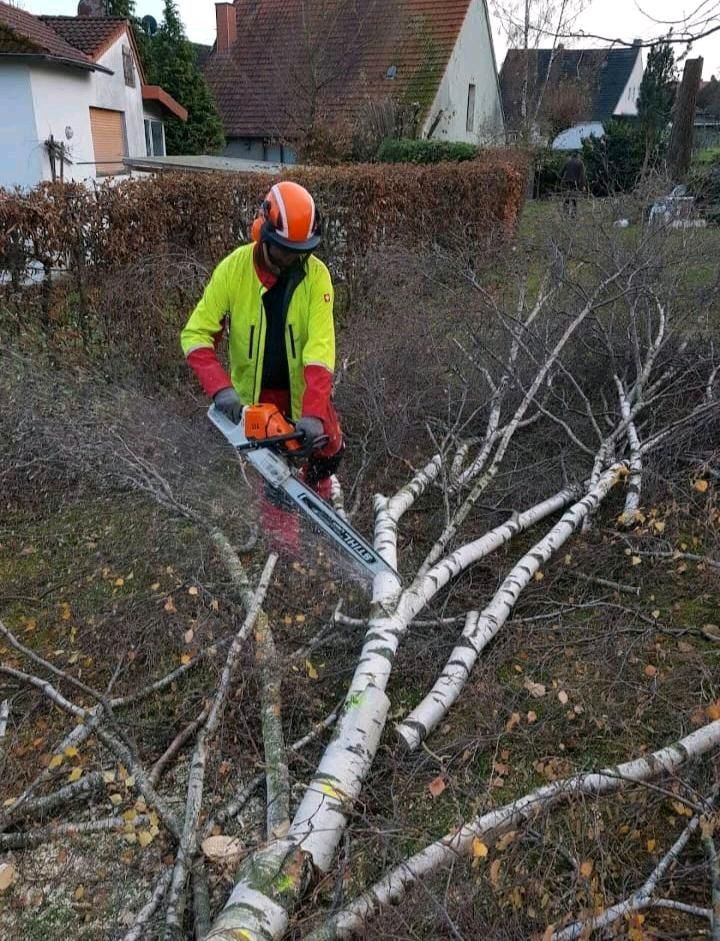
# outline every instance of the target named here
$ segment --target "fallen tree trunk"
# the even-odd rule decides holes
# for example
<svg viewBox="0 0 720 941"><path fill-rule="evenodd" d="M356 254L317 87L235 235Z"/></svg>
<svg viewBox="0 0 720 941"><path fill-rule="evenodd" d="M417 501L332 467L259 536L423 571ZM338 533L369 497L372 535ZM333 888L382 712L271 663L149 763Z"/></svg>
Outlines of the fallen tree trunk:
<svg viewBox="0 0 720 941"><path fill-rule="evenodd" d="M333 941L351 937L360 931L368 919L386 906L399 902L414 884L456 861L458 857L471 855L474 840L488 841L531 821L561 804L579 796L597 797L619 791L634 783L649 781L663 774L671 774L693 759L697 759L720 747L720 719L699 729L671 745L651 754L596 772L587 772L546 785L512 802L478 817L402 862L323 926L307 936L305 941Z"/></svg>
<svg viewBox="0 0 720 941"><path fill-rule="evenodd" d="M473 611L468 614L461 640L452 653L442 673L432 690L396 729L399 740L410 750L416 748L443 719L457 699L465 685L480 653L498 633L509 617L520 595L543 564L548 561L595 510L618 481L626 465L618 464L607 471L585 497L569 509L555 526L519 560L505 579L488 606L480 613ZM535 510L534 519L541 519L547 514L548 504L543 504ZM562 504L555 503L552 509L558 509Z"/></svg>

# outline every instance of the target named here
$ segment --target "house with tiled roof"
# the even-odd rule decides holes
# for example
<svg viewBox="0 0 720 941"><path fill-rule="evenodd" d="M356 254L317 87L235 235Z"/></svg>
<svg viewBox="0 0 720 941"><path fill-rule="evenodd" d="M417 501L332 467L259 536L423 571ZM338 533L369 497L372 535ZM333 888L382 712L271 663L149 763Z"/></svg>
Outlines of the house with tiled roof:
<svg viewBox="0 0 720 941"><path fill-rule="evenodd" d="M225 126L229 155L254 159L293 162L293 145L309 128L353 134L371 109L394 104L397 110L412 115L414 135L437 140L478 142L502 135L503 121L487 0L248 0L216 4L217 42L202 66Z"/></svg>
<svg viewBox="0 0 720 941"><path fill-rule="evenodd" d="M160 87L147 84L131 26L125 18L85 15L91 4L81 3L82 16L37 16L0 1L0 187L31 187L44 180L81 181L126 173L125 158L165 154L164 121L169 114L185 121L187 112Z"/></svg>
<svg viewBox="0 0 720 941"><path fill-rule="evenodd" d="M509 49L500 74L500 85L507 130L510 135L523 133L532 125L533 137L556 139L556 146L563 149L576 149L584 136L601 136L605 124L614 117L632 117L637 115L637 101L644 70L642 48L639 40L632 46L611 48L567 49L563 47L534 49Z"/></svg>

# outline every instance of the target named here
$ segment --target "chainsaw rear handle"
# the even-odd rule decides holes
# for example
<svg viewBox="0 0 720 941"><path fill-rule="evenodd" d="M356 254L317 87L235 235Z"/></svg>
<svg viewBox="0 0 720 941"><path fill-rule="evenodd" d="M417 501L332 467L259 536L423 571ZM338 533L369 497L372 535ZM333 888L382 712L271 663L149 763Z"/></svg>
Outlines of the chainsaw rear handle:
<svg viewBox="0 0 720 941"><path fill-rule="evenodd" d="M264 448L271 448L292 441L302 442L306 436L304 432L294 432L292 433L284 434L261 439L248 439L247 443L237 447L236 450L240 452L257 450Z"/></svg>

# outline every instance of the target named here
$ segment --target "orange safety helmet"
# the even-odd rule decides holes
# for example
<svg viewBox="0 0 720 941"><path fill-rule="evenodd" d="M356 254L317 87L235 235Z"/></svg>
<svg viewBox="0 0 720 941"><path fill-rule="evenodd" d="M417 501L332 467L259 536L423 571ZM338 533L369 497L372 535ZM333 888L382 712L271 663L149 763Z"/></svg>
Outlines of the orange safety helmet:
<svg viewBox="0 0 720 941"><path fill-rule="evenodd" d="M256 242L263 240L271 241L284 248L300 252L313 251L321 242L321 221L312 196L303 186L290 181L284 181L273 186L263 202L258 216L252 226L252 240Z"/></svg>

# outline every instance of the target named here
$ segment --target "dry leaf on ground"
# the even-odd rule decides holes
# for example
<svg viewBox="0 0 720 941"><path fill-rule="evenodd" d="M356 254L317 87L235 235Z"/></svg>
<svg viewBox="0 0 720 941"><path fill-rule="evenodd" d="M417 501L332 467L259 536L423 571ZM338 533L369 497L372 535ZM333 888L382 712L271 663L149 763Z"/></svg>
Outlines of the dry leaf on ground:
<svg viewBox="0 0 720 941"><path fill-rule="evenodd" d="M227 836L210 836L202 844L202 850L206 858L214 862L233 862L240 858L245 852L245 845L238 839Z"/></svg>

